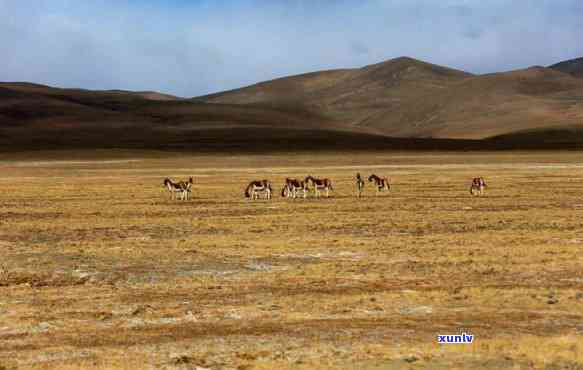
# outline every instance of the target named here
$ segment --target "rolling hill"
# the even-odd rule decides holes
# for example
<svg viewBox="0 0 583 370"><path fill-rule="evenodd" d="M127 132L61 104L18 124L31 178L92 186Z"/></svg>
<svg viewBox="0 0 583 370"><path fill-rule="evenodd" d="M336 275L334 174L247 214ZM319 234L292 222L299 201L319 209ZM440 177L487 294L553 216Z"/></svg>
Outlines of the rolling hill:
<svg viewBox="0 0 583 370"><path fill-rule="evenodd" d="M423 95L432 92L436 94L456 82L472 76L468 73L439 66L405 57L391 60L357 69L349 69L318 72L283 78L254 85L246 88L201 97L194 100L210 103L239 104L285 108L310 112L336 122L340 122L353 127L367 128L381 134L387 133L382 125L371 124L371 120L381 112L392 109L396 112L400 106L414 103Z"/></svg>
<svg viewBox="0 0 583 370"><path fill-rule="evenodd" d="M30 83L0 83L0 150L82 148L122 148L192 150L232 150L351 149L490 149L512 147L545 148L550 146L576 148L583 142L583 79L577 77L578 64L572 60L549 67L532 67L516 71L479 75L403 57L360 68L323 71L281 78L234 90L188 99L151 91L137 92L119 90L99 91L57 88Z"/></svg>
<svg viewBox="0 0 583 370"><path fill-rule="evenodd" d="M583 78L583 58L577 58L557 63L549 67L549 68L562 72L569 74L575 77Z"/></svg>
<svg viewBox="0 0 583 370"><path fill-rule="evenodd" d="M399 58L358 69L329 71L279 79L236 90L200 97L195 100L210 103L222 103L279 107L295 107L353 127L366 128L378 134L396 137L454 138L481 139L531 129L566 127L583 124L583 81L563 72L550 68L536 67L515 71L476 76L465 72L434 65L409 58Z"/></svg>
<svg viewBox="0 0 583 370"><path fill-rule="evenodd" d="M5 151L37 149L99 148L123 148L201 151L210 150L249 150L332 147L338 145L363 147L385 142L386 138L368 133L364 130L356 130L306 112L291 112L284 109L226 104L210 104L187 100L152 92L102 91L93 91L78 89L62 89L27 83L0 83L0 150Z"/></svg>

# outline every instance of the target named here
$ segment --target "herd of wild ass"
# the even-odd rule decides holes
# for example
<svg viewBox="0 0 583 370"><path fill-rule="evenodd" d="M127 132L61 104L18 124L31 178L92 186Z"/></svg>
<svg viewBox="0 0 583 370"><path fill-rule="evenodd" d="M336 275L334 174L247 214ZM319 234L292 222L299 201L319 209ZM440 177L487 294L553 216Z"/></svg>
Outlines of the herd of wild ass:
<svg viewBox="0 0 583 370"><path fill-rule="evenodd" d="M302 180L286 178L281 191L281 196L294 199L300 196L306 199L310 191L310 184L313 189L314 196L318 198L324 192L326 197L329 197L330 191L334 190L330 179L326 178L320 179L310 175ZM172 199L188 200L192 191L193 179L191 176L188 181L182 181L174 182L167 177L164 181L164 185L170 193ZM245 197L254 200L259 198L262 193L265 199L272 199L273 187L269 180L264 179L251 181L246 188L244 193ZM388 178L371 174L368 178L368 182L374 182L374 186L377 194L383 191L388 191L391 189ZM487 186L483 177L477 177L472 180L470 187L470 194L474 196L479 196L484 195L484 191ZM359 172L355 177L356 195L358 198L362 197L365 183Z"/></svg>

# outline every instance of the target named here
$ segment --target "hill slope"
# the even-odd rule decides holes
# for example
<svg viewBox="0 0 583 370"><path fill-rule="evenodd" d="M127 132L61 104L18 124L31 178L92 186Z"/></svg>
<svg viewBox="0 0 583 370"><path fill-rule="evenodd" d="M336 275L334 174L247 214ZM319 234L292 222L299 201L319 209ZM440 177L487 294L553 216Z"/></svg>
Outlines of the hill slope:
<svg viewBox="0 0 583 370"><path fill-rule="evenodd" d="M535 67L515 71L476 76L462 71L439 66L409 58L398 58L361 68L324 71L277 79L238 89L191 99L184 99L156 92L100 91L55 88L31 83L0 83L0 150L36 148L103 147L205 150L263 150L378 148L436 148L451 149L517 147L545 147L547 138L553 136L552 145L559 147L578 147L583 131L583 80L553 68ZM450 140L430 141L435 138L467 140L456 142ZM474 140L494 138L488 141Z"/></svg>
<svg viewBox="0 0 583 370"><path fill-rule="evenodd" d="M273 80L244 88L201 97L195 100L211 103L250 104L293 109L310 112L347 125L374 128L379 128L366 123L369 118L389 108L417 99L423 94L430 92L438 92L450 84L471 76L465 72L447 68L405 57L402 57L357 69L348 69L317 72Z"/></svg>
<svg viewBox="0 0 583 370"><path fill-rule="evenodd" d="M562 72L569 74L575 77L583 78L583 58L577 58L569 60L560 62L550 66L549 68Z"/></svg>
<svg viewBox="0 0 583 370"><path fill-rule="evenodd" d="M517 71L478 76L408 58L398 58L359 69L328 71L279 79L240 89L198 98L197 101L278 107L295 107L353 127L366 128L380 134L399 137L424 137L481 139L513 132L537 128L579 125L583 116L583 81L553 69L537 67Z"/></svg>
<svg viewBox="0 0 583 370"><path fill-rule="evenodd" d="M26 83L0 83L0 150L91 148L120 148L210 150L252 150L288 148L316 148L323 146L330 148L339 145L364 147L368 143L385 142L386 138L359 130L355 130L305 112L289 112L284 109L223 104L209 104L181 99L156 93L117 91L92 91L77 89L61 89Z"/></svg>
<svg viewBox="0 0 583 370"><path fill-rule="evenodd" d="M529 69L471 77L450 85L437 94L431 93L421 95L411 104L402 104L395 108L388 108L369 120L370 124L382 128L386 134L404 137L437 137L481 139L525 130L575 126L583 124L583 81L547 68L537 67Z"/></svg>

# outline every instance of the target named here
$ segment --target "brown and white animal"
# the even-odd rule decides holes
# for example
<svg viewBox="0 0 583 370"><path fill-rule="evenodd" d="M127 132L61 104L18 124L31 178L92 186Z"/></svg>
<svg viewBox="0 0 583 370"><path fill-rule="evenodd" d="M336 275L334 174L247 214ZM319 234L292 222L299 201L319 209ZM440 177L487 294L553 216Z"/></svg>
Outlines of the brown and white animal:
<svg viewBox="0 0 583 370"><path fill-rule="evenodd" d="M245 190L245 197L254 200L259 198L259 194L263 192L266 199L271 199L272 195L272 186L270 181L265 179L263 180L257 180L251 181Z"/></svg>
<svg viewBox="0 0 583 370"><path fill-rule="evenodd" d="M179 183L182 187L184 190L186 194L185 193L186 200L188 200L191 193L192 193L193 179L191 176L188 181L179 181Z"/></svg>
<svg viewBox="0 0 583 370"><path fill-rule="evenodd" d="M385 190L388 191L390 190L390 185L387 177L382 178L374 174L371 174L368 178L369 183L374 181L377 192L376 191L377 196L380 192Z"/></svg>
<svg viewBox="0 0 583 370"><path fill-rule="evenodd" d="M167 178L164 181L164 185L170 193L172 199L188 200L188 194L191 190L193 181L192 176L188 182L184 181L174 182L171 179Z"/></svg>
<svg viewBox="0 0 583 370"><path fill-rule="evenodd" d="M282 189L281 193L282 197L296 198L299 192L303 192L303 197L306 198L309 188L306 181L288 178L286 178L285 183Z"/></svg>
<svg viewBox="0 0 583 370"><path fill-rule="evenodd" d="M470 187L470 194L474 196L479 196L484 195L484 191L487 186L484 179L481 177L475 177L477 178L473 178L472 183Z"/></svg>
<svg viewBox="0 0 583 370"><path fill-rule="evenodd" d="M315 178L311 175L306 177L304 181L305 181L306 184L312 183L314 187L314 192L316 197L320 197L320 191L325 190L326 194L326 197L329 197L329 191L334 190L332 186L332 181L326 178L323 179Z"/></svg>
<svg viewBox="0 0 583 370"><path fill-rule="evenodd" d="M362 195L363 190L365 183L360 174L361 173L357 173L356 176L356 190L357 196L359 199Z"/></svg>

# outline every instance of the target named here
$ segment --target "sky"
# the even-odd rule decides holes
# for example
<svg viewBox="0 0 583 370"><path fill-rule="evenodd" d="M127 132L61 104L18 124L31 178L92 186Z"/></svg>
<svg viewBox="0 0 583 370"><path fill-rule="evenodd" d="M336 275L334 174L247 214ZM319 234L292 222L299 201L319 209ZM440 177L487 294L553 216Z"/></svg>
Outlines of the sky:
<svg viewBox="0 0 583 370"><path fill-rule="evenodd" d="M186 97L196 96L239 87L274 78L324 69L359 67L396 57L407 56L475 73L487 73L555 63L583 55L583 0L274 0L0 0L0 81L26 81L62 87L97 89L154 90Z"/></svg>

